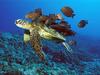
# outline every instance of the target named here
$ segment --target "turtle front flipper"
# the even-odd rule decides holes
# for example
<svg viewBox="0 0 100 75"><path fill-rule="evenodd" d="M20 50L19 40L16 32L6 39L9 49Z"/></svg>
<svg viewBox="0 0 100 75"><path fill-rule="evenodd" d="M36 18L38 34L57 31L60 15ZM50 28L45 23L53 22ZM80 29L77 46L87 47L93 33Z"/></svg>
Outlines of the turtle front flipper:
<svg viewBox="0 0 100 75"><path fill-rule="evenodd" d="M24 33L24 43L26 43L30 41L30 31L29 30L25 30Z"/></svg>
<svg viewBox="0 0 100 75"><path fill-rule="evenodd" d="M45 56L42 50L42 46L40 40L40 36L38 32L38 29L35 29L31 31L30 34L30 40L31 44L34 49L36 53L43 62L45 60Z"/></svg>

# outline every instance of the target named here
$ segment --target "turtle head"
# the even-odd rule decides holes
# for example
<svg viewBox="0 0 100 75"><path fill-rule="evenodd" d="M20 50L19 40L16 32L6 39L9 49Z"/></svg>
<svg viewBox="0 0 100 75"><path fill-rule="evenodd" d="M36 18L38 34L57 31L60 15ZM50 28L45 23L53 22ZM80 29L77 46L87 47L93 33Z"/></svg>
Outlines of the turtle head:
<svg viewBox="0 0 100 75"><path fill-rule="evenodd" d="M15 21L16 26L20 28L27 29L29 30L31 28L31 24L28 22L24 20L20 19L19 19Z"/></svg>

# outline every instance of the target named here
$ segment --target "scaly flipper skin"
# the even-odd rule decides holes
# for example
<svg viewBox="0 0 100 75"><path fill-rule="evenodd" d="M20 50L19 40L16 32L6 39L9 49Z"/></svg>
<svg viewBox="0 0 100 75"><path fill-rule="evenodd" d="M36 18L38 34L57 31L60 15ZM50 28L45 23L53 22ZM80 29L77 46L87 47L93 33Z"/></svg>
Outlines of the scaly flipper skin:
<svg viewBox="0 0 100 75"><path fill-rule="evenodd" d="M42 50L42 46L40 40L41 39L39 33L38 32L38 28L35 28L35 29L31 31L30 36L30 40L31 44L34 49L34 50L41 60L44 61L45 60L45 56Z"/></svg>

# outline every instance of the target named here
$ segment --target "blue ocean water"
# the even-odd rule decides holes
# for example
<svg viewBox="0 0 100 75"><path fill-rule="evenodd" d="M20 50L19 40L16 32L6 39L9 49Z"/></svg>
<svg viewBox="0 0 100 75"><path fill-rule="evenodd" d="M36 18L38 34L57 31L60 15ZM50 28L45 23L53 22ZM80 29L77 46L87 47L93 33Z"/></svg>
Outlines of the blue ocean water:
<svg viewBox="0 0 100 75"><path fill-rule="evenodd" d="M94 37L100 37L99 32L100 34L100 28L99 23L100 25L99 19L100 21L100 17L99 13L100 13L99 7L100 1L98 0L94 1L96 0L88 0L88 1L86 0L82 1L64 0L63 1L61 0L58 1L58 0L51 1L47 0L41 0L43 1L37 0L29 0L31 1L25 0L20 0L22 1L14 0L0 0L0 31L5 31L16 32L14 33L18 32L19 29L15 26L14 21L19 18L24 18L24 15L30 11L34 10L36 8L42 8L44 13L44 14L55 13L61 13L60 9L64 6L70 6L74 11L76 15L74 19L68 18L65 19L68 20L72 26L77 32L78 30L78 33L83 34L87 36ZM76 23L80 21L80 19L84 19L88 20L89 24L85 27L87 28L81 29L83 30L78 29L76 25L78 24Z"/></svg>
<svg viewBox="0 0 100 75"><path fill-rule="evenodd" d="M6 32L12 33L16 35L19 34L21 34L21 38L22 38L23 30L19 28L15 25L15 20L18 19L25 19L25 15L29 12L32 11L37 8L41 8L42 9L44 14L48 14L52 13L56 14L60 13L61 15L62 13L60 10L62 7L67 6L71 7L74 11L75 12L75 16L74 18L70 18L63 15L63 16L67 22L68 21L71 25L72 29L77 32L76 36L71 38L76 40L77 42L77 46L75 48L76 51L78 49L86 52L90 52L91 56L100 58L100 11L99 9L100 5L100 0L52 0L54 1L46 0L0 0L0 31L2 34ZM100 60L99 58L99 61L95 60L95 62L89 62L87 64L89 68L91 66L93 69L92 69L90 74L89 73L85 74L86 73L80 74L78 74L76 71L76 74L74 74L74 71L72 72L73 74L68 73L62 74L63 71L60 73L58 74L60 75L100 75ZM78 28L77 25L77 23L82 19L88 20L88 24L82 29ZM84 63L87 63L85 62L89 60L87 59L86 60L82 57L85 57L87 58L87 56L88 55L84 56L84 53L83 56L80 56L80 59L85 61ZM90 72L90 69L86 67L87 68L81 70L87 71L89 70ZM0 44L0 49L2 53L3 47L2 49L3 45L1 46ZM22 59L24 55L22 54L23 56L19 57L18 57L21 61ZM27 49L26 47L26 52L29 48L31 51L31 48L29 46ZM98 68L97 74L94 73L97 68ZM11 34L4 34L4 36L8 36ZM13 36L15 39L20 36ZM50 45L52 49L53 47L56 51L56 48L54 47L51 46L53 45ZM97 67L94 68L96 62ZM27 72L28 71L25 71L26 75L28 75ZM34 71L33 75L37 75ZM51 73L51 71L46 71L49 73ZM6 42L2 42L2 43L7 44ZM6 41L6 37L2 37L5 39ZM28 53L33 53L30 51L29 51ZM88 64L91 63L92 65L92 66ZM47 52L49 56L49 54L51 53ZM40 73L39 75L44 75ZM49 75L53 75L53 74L47 74ZM61 67L61 63L59 66ZM58 75L55 73L54 75ZM20 39L22 43L22 41L20 38L19 41ZM13 49L12 46L11 49ZM59 47L57 48L58 50L59 48ZM82 51L78 52L81 53L81 52ZM20 55L21 54L17 55L20 56ZM56 66L58 64L57 62ZM78 68L80 67L78 66L77 66ZM55 71L56 72L60 70ZM49 44L48 41L47 43ZM44 44L46 45L45 42ZM15 47L14 50L16 49ZM52 56L52 51L51 54ZM37 64L36 67L38 66ZM1 69L0 72L1 74ZM20 47L19 49L21 49ZM30 54L26 54L28 55ZM32 58L34 58L33 56ZM0 60L1 62L1 58ZM54 58L53 60L55 60ZM54 71L53 69L52 71ZM31 75L30 73L29 75ZM13 54L13 51L12 52ZM83 66L82 67L83 69ZM95 71L92 71L93 70Z"/></svg>

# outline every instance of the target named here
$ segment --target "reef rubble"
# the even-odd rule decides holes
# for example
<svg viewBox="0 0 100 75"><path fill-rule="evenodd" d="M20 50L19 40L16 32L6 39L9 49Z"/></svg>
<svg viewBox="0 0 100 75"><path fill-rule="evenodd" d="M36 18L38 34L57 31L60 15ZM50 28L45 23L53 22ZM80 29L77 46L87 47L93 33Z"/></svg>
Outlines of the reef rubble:
<svg viewBox="0 0 100 75"><path fill-rule="evenodd" d="M47 41L43 39L42 42L44 45L42 49L46 54L47 59L49 63L50 64L45 64L39 60L38 55L37 57L29 42L27 45L23 43L23 37L21 35L8 33L0 33L0 75L100 75L100 59L93 58L91 55L85 52L80 51L76 52L71 55L71 58L68 57L70 56L66 56L63 51L64 48L58 44L60 46L57 46L57 44L50 41ZM47 45L48 44L50 45Z"/></svg>

